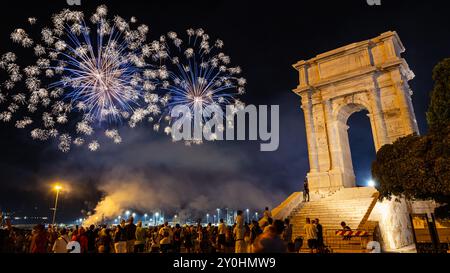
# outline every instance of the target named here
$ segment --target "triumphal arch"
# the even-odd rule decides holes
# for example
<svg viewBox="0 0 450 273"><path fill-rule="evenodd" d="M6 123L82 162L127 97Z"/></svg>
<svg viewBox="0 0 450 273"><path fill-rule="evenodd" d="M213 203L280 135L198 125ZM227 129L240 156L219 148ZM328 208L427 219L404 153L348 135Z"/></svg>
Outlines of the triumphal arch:
<svg viewBox="0 0 450 273"><path fill-rule="evenodd" d="M343 188L355 187L355 178L349 145L347 120L353 113L363 110L367 110L371 125L375 149L379 149L384 145L393 142L400 137L419 132L411 100L412 91L407 83L415 76L401 55L405 50L396 32L389 31L373 39L351 44L319 55L311 59L299 61L293 66L299 72L299 86L293 91L301 97L301 102L304 113L309 155L310 169L308 176L311 192L333 191Z"/></svg>

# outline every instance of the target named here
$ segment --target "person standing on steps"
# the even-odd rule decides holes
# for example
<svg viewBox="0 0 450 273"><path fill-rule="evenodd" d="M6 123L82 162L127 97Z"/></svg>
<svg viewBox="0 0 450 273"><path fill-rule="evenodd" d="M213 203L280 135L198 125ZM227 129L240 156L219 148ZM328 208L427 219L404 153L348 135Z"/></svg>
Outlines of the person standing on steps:
<svg viewBox="0 0 450 273"><path fill-rule="evenodd" d="M320 225L319 220L317 217L315 220L315 224L317 232L317 248L320 250L322 250L324 246L323 235L323 228L321 224Z"/></svg>
<svg viewBox="0 0 450 273"><path fill-rule="evenodd" d="M306 176L304 180L304 185L303 200L304 202L308 202L310 201L309 188L308 178Z"/></svg>
<svg viewBox="0 0 450 273"><path fill-rule="evenodd" d="M310 218L306 218L306 223L304 226L305 238L306 236L307 243L311 253L313 253L316 248L317 242L317 230L315 226L311 221Z"/></svg>

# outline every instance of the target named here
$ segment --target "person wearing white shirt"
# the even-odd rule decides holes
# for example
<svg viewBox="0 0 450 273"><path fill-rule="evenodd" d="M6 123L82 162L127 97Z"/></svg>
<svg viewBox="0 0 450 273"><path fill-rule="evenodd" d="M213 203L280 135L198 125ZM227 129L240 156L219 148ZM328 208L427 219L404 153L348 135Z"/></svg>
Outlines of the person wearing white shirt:
<svg viewBox="0 0 450 273"><path fill-rule="evenodd" d="M235 241L235 253L245 253L246 250L244 238L245 232L243 215L243 211L238 209L237 214L236 221L236 225L234 231L236 243Z"/></svg>
<svg viewBox="0 0 450 273"><path fill-rule="evenodd" d="M308 245L312 254L316 247L317 237L317 230L314 224L312 223L311 222L310 218L306 218L306 223L304 227L305 235Z"/></svg>
<svg viewBox="0 0 450 273"><path fill-rule="evenodd" d="M218 239L217 241L218 249L221 250L225 248L226 240L227 225L224 223L224 219L220 219L220 223L218 226Z"/></svg>
<svg viewBox="0 0 450 273"><path fill-rule="evenodd" d="M55 242L52 249L53 253L67 253L67 245L70 240L67 234L66 228L65 230L64 228L60 231L60 235Z"/></svg>

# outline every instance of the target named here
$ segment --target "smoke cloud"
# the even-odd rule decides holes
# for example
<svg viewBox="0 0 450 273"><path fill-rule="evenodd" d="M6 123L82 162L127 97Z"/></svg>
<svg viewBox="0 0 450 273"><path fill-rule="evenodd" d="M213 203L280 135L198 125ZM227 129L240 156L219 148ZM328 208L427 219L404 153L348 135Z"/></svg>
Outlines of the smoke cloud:
<svg viewBox="0 0 450 273"><path fill-rule="evenodd" d="M92 211L92 213L85 222L86 225L99 222L103 219L112 219L122 214L126 210L133 210L150 213L160 210L169 213L177 213L181 218L191 216L201 216L218 207L227 207L231 209L260 208L276 205L287 196L284 192L267 188L267 183L256 176L252 176L248 166L251 161L243 149L238 153L236 148L227 147L226 142L205 144L197 146L187 147L182 143L174 143L163 137L149 138L145 132L126 131L127 136L123 139L130 139L130 143L125 143L126 150L117 151L122 145L110 145L94 157L80 153L73 160L82 160L93 168L97 167L101 175L95 185L104 196ZM254 148L258 148L257 142Z"/></svg>
<svg viewBox="0 0 450 273"><path fill-rule="evenodd" d="M126 178L120 179L110 179L99 185L99 190L105 193L105 197L97 204L92 215L83 223L87 225L98 223L103 219L111 219L123 214L124 211L129 209L136 210L143 212L152 212L162 210L169 213L177 213L183 221L187 216L194 216L203 215L209 210L210 211L217 207L228 207L237 209L252 208L260 208L284 197L281 193L277 195L269 194L252 182L246 181L233 181L214 183L209 183L206 180L202 186L197 185L192 181L182 181L166 176L151 179L147 176L141 175L137 175Z"/></svg>

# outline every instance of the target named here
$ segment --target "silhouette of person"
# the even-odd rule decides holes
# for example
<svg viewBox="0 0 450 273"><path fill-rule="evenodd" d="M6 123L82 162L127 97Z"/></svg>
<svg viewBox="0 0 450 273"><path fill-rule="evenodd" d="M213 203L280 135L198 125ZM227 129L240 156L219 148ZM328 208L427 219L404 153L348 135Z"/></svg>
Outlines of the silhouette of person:
<svg viewBox="0 0 450 273"><path fill-rule="evenodd" d="M306 176L304 180L304 184L303 201L305 202L309 202L310 200L309 190L308 179Z"/></svg>

